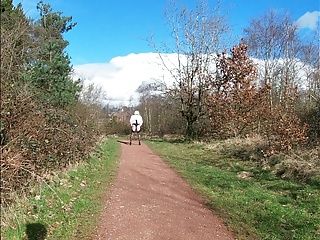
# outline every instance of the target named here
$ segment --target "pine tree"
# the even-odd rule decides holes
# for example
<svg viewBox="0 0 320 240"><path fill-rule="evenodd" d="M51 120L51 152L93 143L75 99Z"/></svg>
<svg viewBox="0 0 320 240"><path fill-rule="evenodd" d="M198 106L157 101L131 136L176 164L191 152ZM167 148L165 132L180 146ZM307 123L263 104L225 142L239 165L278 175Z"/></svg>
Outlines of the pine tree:
<svg viewBox="0 0 320 240"><path fill-rule="evenodd" d="M44 4L41 0L37 6L41 19L34 23L32 37L34 41L32 50L33 54L26 71L25 78L41 91L40 95L43 99L47 103L64 108L74 103L78 99L81 88L79 81L74 82L71 77L72 68L69 57L64 50L69 43L63 39L63 34L72 29L77 24L71 22L73 17L64 17L61 12L53 12L49 4Z"/></svg>

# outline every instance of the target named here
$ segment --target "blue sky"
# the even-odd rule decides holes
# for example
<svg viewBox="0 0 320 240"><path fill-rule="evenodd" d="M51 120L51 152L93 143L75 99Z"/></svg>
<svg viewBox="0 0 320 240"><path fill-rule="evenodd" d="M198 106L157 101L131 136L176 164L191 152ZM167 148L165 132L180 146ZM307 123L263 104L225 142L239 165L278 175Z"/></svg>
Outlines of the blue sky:
<svg viewBox="0 0 320 240"><path fill-rule="evenodd" d="M44 2L50 4L54 11L62 11L64 16L72 16L74 22L78 23L76 27L65 35L70 44L67 49L68 54L71 56L73 65L92 63L101 63L108 62L113 58L119 56L124 56L133 53L154 52L154 49L148 45L147 38L153 35L162 42L168 37L164 12L167 5L167 0L90 0L45 0ZM297 20L308 12L320 11L320 0L222 0L224 9L228 11L229 23L234 26L234 36L241 34L243 27L247 27L250 19L258 18L271 9L278 11L287 10L294 20ZM37 18L36 6L37 0L21 0L23 5L24 10L33 18ZM188 6L194 5L195 0L178 0ZM209 4L214 4L216 0L209 0ZM19 0L14 0L14 5L21 1Z"/></svg>

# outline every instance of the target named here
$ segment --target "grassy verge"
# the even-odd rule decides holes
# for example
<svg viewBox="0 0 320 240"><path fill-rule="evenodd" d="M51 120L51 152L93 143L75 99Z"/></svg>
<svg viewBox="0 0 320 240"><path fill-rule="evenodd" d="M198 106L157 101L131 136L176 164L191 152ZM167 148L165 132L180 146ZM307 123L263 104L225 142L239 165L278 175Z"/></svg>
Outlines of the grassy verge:
<svg viewBox="0 0 320 240"><path fill-rule="evenodd" d="M1 239L69 239L92 239L93 230L98 221L98 217L104 205L102 198L106 197L106 192L116 173L120 151L120 147L115 139L110 139L103 142L98 148L95 154L85 164L75 167L67 172L58 174L45 183L44 182L39 186L31 189L31 194L26 197L17 199L16 204L6 209L1 209L2 220L1 221Z"/></svg>
<svg viewBox="0 0 320 240"><path fill-rule="evenodd" d="M228 227L236 232L238 239L282 239L311 240L320 239L320 189L315 185L302 184L297 182L280 179L271 174L267 171L263 170L254 162L240 160L223 156L202 144L171 143L158 140L160 141L147 141L147 144L184 177L199 193L203 195L212 209L226 219ZM240 178L242 172L248 174L246 178Z"/></svg>

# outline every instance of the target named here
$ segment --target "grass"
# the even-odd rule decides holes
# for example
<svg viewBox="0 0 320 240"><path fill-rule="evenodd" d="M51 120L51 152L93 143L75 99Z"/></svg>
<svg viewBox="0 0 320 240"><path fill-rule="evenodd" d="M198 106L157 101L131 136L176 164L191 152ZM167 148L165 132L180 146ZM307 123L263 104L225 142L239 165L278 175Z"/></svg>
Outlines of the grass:
<svg viewBox="0 0 320 240"><path fill-rule="evenodd" d="M266 170L261 169L256 162L249 161L245 161L222 155L213 149L208 148L205 144L189 143L172 143L159 140L149 141L146 143L184 177L197 192L203 196L209 206L226 220L228 227L236 233L238 239L266 239L270 240L274 239L311 240L320 239L320 190L318 185L310 185L293 181L278 178ZM244 172L250 173L249 177L240 179L239 174Z"/></svg>
<svg viewBox="0 0 320 240"><path fill-rule="evenodd" d="M120 154L120 147L115 139L108 139L101 144L93 156L84 164L75 167L64 173L60 173L50 179L50 181L45 182L31 189L27 197L17 199L15 204L9 207L1 209L1 239L43 239L92 239L93 231L105 202L103 199L116 173Z"/></svg>
<svg viewBox="0 0 320 240"><path fill-rule="evenodd" d="M197 192L202 195L208 205L225 219L228 227L236 233L239 240L274 239L311 240L320 239L320 190L318 184L301 183L278 178L266 170L261 169L255 162L232 157L227 154L223 154L214 147L200 143L184 143L183 141L169 142L153 140L145 142L184 177ZM116 173L120 147L115 139L109 139L100 145L95 154L84 164L77 166L64 173L58 174L40 185L30 189L30 193L24 197L17 198L15 205L1 209L1 239L72 239L92 239L94 227L98 222L100 213L105 203L104 199L106 192ZM240 178L239 173L251 173L245 178Z"/></svg>

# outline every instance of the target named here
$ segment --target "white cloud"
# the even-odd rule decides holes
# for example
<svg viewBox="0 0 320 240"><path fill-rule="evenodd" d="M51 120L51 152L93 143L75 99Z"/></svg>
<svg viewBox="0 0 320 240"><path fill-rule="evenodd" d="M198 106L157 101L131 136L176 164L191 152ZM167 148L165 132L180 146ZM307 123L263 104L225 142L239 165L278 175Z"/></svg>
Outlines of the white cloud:
<svg viewBox="0 0 320 240"><path fill-rule="evenodd" d="M320 15L320 11L316 11L312 12L307 12L296 21L297 26L301 29L303 28L307 28L312 30L316 29L317 25L318 20L319 22Z"/></svg>
<svg viewBox="0 0 320 240"><path fill-rule="evenodd" d="M168 71L164 69L163 65L157 53L141 53L137 54L130 54L126 56L118 57L113 58L109 63L101 63L78 65L74 66L74 77L84 79L84 85L91 83L97 86L100 86L106 92L108 100L107 102L111 105L129 105L129 99L133 96L134 104L138 104L138 94L136 91L140 85L150 82L155 82L153 80L164 81L168 84L172 83L173 79ZM162 57L167 64L173 64L177 63L178 58L176 54L163 54ZM296 81L303 85L305 77L304 76L302 71ZM253 59L257 65L263 68L265 65L262 60L257 59ZM297 59L296 66L298 71L304 68L302 64L301 65ZM282 64L283 62L280 58L278 64ZM186 59L179 59L184 63Z"/></svg>
<svg viewBox="0 0 320 240"><path fill-rule="evenodd" d="M138 100L138 94L136 93L136 89L145 82L149 82L152 80L161 80L170 78L170 74L166 71L163 70L163 67L157 53L141 53L139 54L130 54L126 56L113 58L109 63L102 63L78 65L74 66L74 77L84 79L84 85L91 83L97 86L101 86L106 93L109 99L108 102L113 105L123 104L127 105L131 96L132 96L136 104ZM174 54L166 56L167 60L170 56L174 60Z"/></svg>

